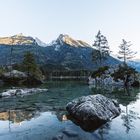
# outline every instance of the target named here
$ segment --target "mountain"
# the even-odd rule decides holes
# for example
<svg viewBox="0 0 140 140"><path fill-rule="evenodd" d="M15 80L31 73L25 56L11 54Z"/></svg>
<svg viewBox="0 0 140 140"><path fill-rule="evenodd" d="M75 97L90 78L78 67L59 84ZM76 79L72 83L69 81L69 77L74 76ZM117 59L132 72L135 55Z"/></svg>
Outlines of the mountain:
<svg viewBox="0 0 140 140"><path fill-rule="evenodd" d="M136 68L136 70L140 72L140 59L135 59L137 60L129 61L128 64L134 68Z"/></svg>
<svg viewBox="0 0 140 140"><path fill-rule="evenodd" d="M67 35L65 35L61 34L57 39L53 41L49 44L45 44L41 41L37 39L35 39L31 37L27 37L22 35L18 35L10 37L6 37L6 40L0 39L0 53L1 51L0 60L0 65L10 64L10 58L11 58L10 54L11 46L13 49L12 60L12 64L19 63L23 60L23 56L25 52L30 51L35 55L36 60L38 64L43 65L48 69L59 70L80 70L78 69L91 70L97 68L97 64L93 63L92 60L92 55L91 55L94 50L91 46L83 41L79 40L76 40ZM103 65L114 65L119 63L119 61L114 58L110 56L105 60L104 59ZM12 43L9 41L14 40Z"/></svg>
<svg viewBox="0 0 140 140"><path fill-rule="evenodd" d="M29 36L28 37L24 36L23 36L22 32L21 34L19 34L9 37L1 37L0 40L0 44L7 45L36 45L37 43L35 39Z"/></svg>
<svg viewBox="0 0 140 140"><path fill-rule="evenodd" d="M90 47L90 45L83 41L79 40L75 40L69 36L67 35L60 34L60 35L57 39L57 40L52 42L52 44L56 44L65 45L65 44L70 46L73 47Z"/></svg>

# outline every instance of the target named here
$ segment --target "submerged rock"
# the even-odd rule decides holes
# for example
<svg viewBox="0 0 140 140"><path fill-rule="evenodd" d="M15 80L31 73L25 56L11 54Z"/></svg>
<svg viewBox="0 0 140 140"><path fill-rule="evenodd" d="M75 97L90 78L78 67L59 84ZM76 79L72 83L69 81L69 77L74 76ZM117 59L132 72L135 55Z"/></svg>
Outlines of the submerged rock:
<svg viewBox="0 0 140 140"><path fill-rule="evenodd" d="M1 97L5 97L18 96L24 96L33 94L40 93L48 91L48 89L33 88L28 89L30 88L25 88L23 89L10 89L6 91L1 93L1 95L0 93Z"/></svg>
<svg viewBox="0 0 140 140"><path fill-rule="evenodd" d="M120 114L121 111L119 105L116 101L110 99L102 95L98 94L97 95L93 95L85 96L75 99L67 104L66 108L69 113L71 117L71 120L78 125L80 125L83 129L88 131L95 130L103 124L112 119L116 117Z"/></svg>

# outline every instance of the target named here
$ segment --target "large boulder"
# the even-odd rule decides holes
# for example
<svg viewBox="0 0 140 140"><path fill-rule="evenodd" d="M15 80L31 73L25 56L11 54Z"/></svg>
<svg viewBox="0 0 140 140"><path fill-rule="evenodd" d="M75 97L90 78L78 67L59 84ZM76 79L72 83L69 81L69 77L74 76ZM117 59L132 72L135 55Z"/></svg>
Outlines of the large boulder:
<svg viewBox="0 0 140 140"><path fill-rule="evenodd" d="M43 81L35 76L26 74L27 73L15 70L10 71L12 72L7 72L2 75L1 78L4 82L5 84L16 85L23 85L21 84L26 85L30 85L28 86L35 85L39 85L43 83Z"/></svg>
<svg viewBox="0 0 140 140"><path fill-rule="evenodd" d="M3 76L9 78L13 77L16 78L27 78L27 76L24 72L16 71L18 70L13 70L10 72L4 73Z"/></svg>
<svg viewBox="0 0 140 140"><path fill-rule="evenodd" d="M22 83L23 80L27 79L28 75L27 77L26 73L15 70L10 71L12 72L7 72L2 74L1 78L5 84L13 84L14 85Z"/></svg>
<svg viewBox="0 0 140 140"><path fill-rule="evenodd" d="M85 130L89 131L91 130L95 130L100 126L110 120L116 117L120 114L121 110L117 101L113 100L110 99L102 95L98 94L97 95L93 95L85 96L75 99L67 104L66 108L69 113L71 120L75 123L79 125Z"/></svg>

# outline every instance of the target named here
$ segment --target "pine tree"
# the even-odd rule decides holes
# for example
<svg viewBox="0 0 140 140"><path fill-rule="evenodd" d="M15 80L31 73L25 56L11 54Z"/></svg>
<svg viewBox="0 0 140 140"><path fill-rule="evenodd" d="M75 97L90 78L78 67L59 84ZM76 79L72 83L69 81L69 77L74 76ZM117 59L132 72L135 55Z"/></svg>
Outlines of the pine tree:
<svg viewBox="0 0 140 140"><path fill-rule="evenodd" d="M26 53L25 53L23 61L23 69L26 73L27 71L28 76L32 75L33 76L40 78L42 78L42 73L35 61L34 55L32 53L28 52Z"/></svg>
<svg viewBox="0 0 140 140"><path fill-rule="evenodd" d="M28 72L28 74L33 73L35 70L37 66L35 62L35 60L33 54L29 52L27 52L24 56L23 62L23 66L24 70Z"/></svg>
<svg viewBox="0 0 140 140"><path fill-rule="evenodd" d="M110 48L108 44L108 42L105 36L101 34L100 29L96 36L96 39L93 45L95 49L94 51L93 49L92 55L93 61L98 62L98 60L101 66L103 60L107 58L110 54Z"/></svg>
<svg viewBox="0 0 140 140"><path fill-rule="evenodd" d="M131 42L128 42L123 39L122 38L122 43L119 47L120 51L119 49L118 55L119 53L118 58L121 60L123 60L123 62L126 66L127 60L129 60L135 57L136 52L134 52L129 48L132 46Z"/></svg>

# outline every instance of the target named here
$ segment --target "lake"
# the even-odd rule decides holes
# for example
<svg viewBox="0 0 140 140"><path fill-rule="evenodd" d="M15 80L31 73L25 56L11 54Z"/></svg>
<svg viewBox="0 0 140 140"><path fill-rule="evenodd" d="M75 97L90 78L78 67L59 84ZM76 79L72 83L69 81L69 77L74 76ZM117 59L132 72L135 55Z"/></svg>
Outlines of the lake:
<svg viewBox="0 0 140 140"><path fill-rule="evenodd" d="M48 92L22 97L16 97L6 98L0 99L0 140L52 140L54 136L61 134L65 130L71 130L77 134L77 136L70 136L68 140L139 140L140 138L140 89L131 89L127 90L110 87L109 88L93 87L89 87L86 82L72 81L50 81L41 86L43 88L49 88ZM122 111L120 116L107 123L93 132L85 132L82 128L71 121L67 119L66 114L67 113L65 109L67 103L73 99L85 95L93 95L98 93L102 94L113 99L116 99L120 104Z"/></svg>

